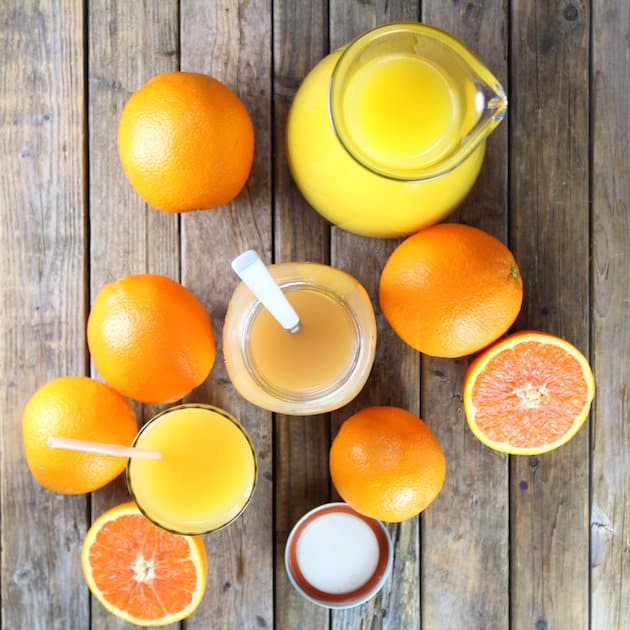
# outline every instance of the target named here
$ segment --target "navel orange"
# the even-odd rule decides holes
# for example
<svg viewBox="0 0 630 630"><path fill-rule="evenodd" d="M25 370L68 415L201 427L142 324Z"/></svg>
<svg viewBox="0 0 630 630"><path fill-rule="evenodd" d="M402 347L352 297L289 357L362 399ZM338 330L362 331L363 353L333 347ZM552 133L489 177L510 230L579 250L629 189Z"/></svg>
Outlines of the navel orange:
<svg viewBox="0 0 630 630"><path fill-rule="evenodd" d="M129 403L120 394L101 382L82 376L67 376L52 380L38 389L29 400L24 409L22 423L23 440L27 462L34 477L47 489L66 494L77 494L91 492L107 484L123 471L128 461L124 458L72 451L48 446L48 437L55 436L130 446L137 432L135 412Z"/></svg>
<svg viewBox="0 0 630 630"><path fill-rule="evenodd" d="M207 575L207 558L202 538L185 536L168 532L151 523L132 502L113 507L97 518L88 531L83 544L81 559L84 576L92 593L108 611L128 622L141 626L162 626L179 621L191 615L201 602L205 590Z"/></svg>
<svg viewBox="0 0 630 630"><path fill-rule="evenodd" d="M331 446L329 460L331 477L338 494L357 512L382 521L398 522L411 518L425 509L438 495L444 483L446 467L443 452L437 440L429 428L420 418L401 408L385 406L367 407L356 413L343 423Z"/></svg>
<svg viewBox="0 0 630 630"><path fill-rule="evenodd" d="M429 227L406 239L391 254L382 272L379 289L379 300L384 316L395 331L404 341L420 352L437 357L460 357L477 352L504 334L516 319L522 303L523 291L521 275L513 255L498 239L477 228L455 223L446 223Z"/></svg>
<svg viewBox="0 0 630 630"><path fill-rule="evenodd" d="M487 446L501 452L520 455L534 455L553 450L570 440L585 422L589 412L595 389L593 375L587 360L578 349L568 342L551 334L533 331L525 331L513 334L497 342L479 355L470 365L466 375L463 395L466 417L472 432Z"/></svg>
<svg viewBox="0 0 630 630"><path fill-rule="evenodd" d="M170 402L182 398L206 379L214 362L216 349L210 317L199 300L187 289L180 284L164 276L152 274L126 276L104 286L95 298L87 323L87 342L94 364L107 383L125 395L146 403Z"/></svg>
<svg viewBox="0 0 630 630"><path fill-rule="evenodd" d="M154 77L131 96L124 108L119 122L118 139L119 156L124 170L131 184L145 201L158 209L169 212L183 212L198 209L209 209L225 204L238 195L245 184L251 169L254 152L254 132L252 123L244 104L234 92L221 82L207 75L187 72L168 72Z"/></svg>

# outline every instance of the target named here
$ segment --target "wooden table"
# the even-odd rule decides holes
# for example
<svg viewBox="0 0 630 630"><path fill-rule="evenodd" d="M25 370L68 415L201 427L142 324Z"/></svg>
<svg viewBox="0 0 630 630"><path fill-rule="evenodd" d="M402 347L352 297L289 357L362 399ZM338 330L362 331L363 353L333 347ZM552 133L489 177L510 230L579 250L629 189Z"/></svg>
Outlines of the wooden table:
<svg viewBox="0 0 630 630"><path fill-rule="evenodd" d="M510 115L490 139L480 180L453 219L481 227L501 238L515 253L525 280L525 301L515 329L542 329L566 337L591 358L598 389L590 421L567 446L542 457L507 457L483 447L465 427L460 392L468 360L440 360L422 356L401 343L377 311L380 338L374 373L356 402L332 415L305 418L277 416L245 403L233 390L221 360L190 399L218 403L244 420L260 457L260 480L253 503L239 523L206 539L210 562L208 591L200 608L183 628L310 628L445 629L621 630L630 627L630 567L629 288L628 254L630 185L628 116L630 3L626 0L542 2L527 1L357 1L225 0L209 1L5 0L0 11L1 284L1 421L2 629L124 628L90 597L80 572L79 549L91 519L129 496L121 479L91 496L61 496L42 489L32 478L23 458L20 422L23 405L39 385L62 374L94 374L86 348L85 324L91 300L105 283L128 273L150 271L176 278L198 295L211 313L217 336L236 280L227 265L235 255L252 246L268 261L304 260L330 262L361 279L375 301L378 276L396 241L360 238L331 227L310 208L291 182L284 149L285 119L296 88L315 61L369 27L389 21L422 20L455 33L479 54L510 92ZM284 543L291 526L305 511L334 497L327 471L327 451L339 425L355 409L372 404L396 404L420 414L433 428L447 455L448 475L442 494L421 517L390 528L395 544L394 572L380 596L357 609L332 613L303 601L290 587L283 568ZM125 180L116 154L116 133L120 112L129 95L155 74L179 68L209 73L229 84L244 100L255 122L257 146L254 169L244 192L226 208L177 216L146 207ZM156 407L138 407L139 416L151 417Z"/></svg>

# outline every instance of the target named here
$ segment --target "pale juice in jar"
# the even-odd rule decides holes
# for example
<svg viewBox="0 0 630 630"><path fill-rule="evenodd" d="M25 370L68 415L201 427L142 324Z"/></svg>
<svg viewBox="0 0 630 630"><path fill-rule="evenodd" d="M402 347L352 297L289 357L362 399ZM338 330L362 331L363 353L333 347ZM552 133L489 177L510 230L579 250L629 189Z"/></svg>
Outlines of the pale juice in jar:
<svg viewBox="0 0 630 630"><path fill-rule="evenodd" d="M362 285L350 275L331 266L312 263L282 263L269 266L269 272L299 317L299 332L288 332L263 306L243 282L236 288L228 306L223 331L223 350L228 376L239 393L251 403L271 411L295 415L308 415L327 412L340 407L357 396L369 376L375 356L376 322L370 299Z"/></svg>

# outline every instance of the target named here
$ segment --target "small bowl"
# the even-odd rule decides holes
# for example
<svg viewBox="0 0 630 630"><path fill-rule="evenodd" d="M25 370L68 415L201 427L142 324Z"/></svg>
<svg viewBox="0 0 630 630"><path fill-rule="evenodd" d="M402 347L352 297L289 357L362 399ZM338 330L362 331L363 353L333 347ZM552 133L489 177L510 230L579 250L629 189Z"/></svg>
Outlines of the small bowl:
<svg viewBox="0 0 630 630"><path fill-rule="evenodd" d="M351 608L366 602L380 590L391 572L393 561L393 548L390 536L382 523L358 513L344 502L323 504L305 514L294 526L288 538L285 551L285 566L290 581L296 590L306 599L319 606L335 609Z"/></svg>

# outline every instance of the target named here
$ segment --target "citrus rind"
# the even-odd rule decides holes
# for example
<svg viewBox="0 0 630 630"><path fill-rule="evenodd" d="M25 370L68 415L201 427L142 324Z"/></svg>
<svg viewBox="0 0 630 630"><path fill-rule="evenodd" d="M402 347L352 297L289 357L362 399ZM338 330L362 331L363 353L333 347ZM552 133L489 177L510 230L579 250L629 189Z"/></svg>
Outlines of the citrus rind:
<svg viewBox="0 0 630 630"><path fill-rule="evenodd" d="M470 365L466 374L463 395L464 409L469 428L480 441L490 448L499 452L512 455L537 455L552 451L565 444L575 436L588 417L595 391L594 379L589 363L582 353L574 346L565 340L549 333L534 331L521 331L499 340L476 357ZM576 416L570 428L558 439L543 445L529 448L515 446L507 442L498 442L491 439L480 429L475 420L477 409L472 401L474 386L478 376L485 370L491 360L503 351L508 350L528 341L554 345L562 349L577 360L581 368L587 388L586 399L582 408Z"/></svg>
<svg viewBox="0 0 630 630"><path fill-rule="evenodd" d="M96 584L91 569L89 559L90 549L99 533L107 523L127 515L144 517L133 502L129 502L114 507L104 513L95 520L89 529L84 540L81 555L81 562L85 579L91 592L108 611L124 621L146 627L159 627L180 621L191 615L201 603L205 591L207 568L207 558L202 536L181 536L188 542L190 549L190 560L194 565L197 578L197 585L190 602L184 609L173 614L167 614L162 617L150 620L135 617L113 605L105 597Z"/></svg>

